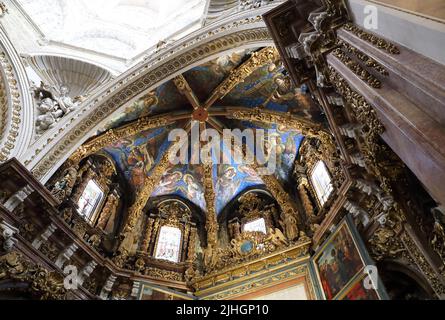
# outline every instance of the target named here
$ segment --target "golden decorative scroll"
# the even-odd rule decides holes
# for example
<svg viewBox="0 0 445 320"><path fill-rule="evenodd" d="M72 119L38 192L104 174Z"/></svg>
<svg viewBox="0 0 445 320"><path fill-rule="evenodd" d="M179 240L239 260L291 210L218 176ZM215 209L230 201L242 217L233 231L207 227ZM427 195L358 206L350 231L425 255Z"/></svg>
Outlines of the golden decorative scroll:
<svg viewBox="0 0 445 320"><path fill-rule="evenodd" d="M393 44L388 41L368 32L367 32L363 30L357 26L351 23L348 23L343 26L344 30L351 32L358 37L363 40L382 50L383 50L391 54L400 54L400 50Z"/></svg>
<svg viewBox="0 0 445 320"><path fill-rule="evenodd" d="M323 130L322 125L291 115L293 114L287 113L286 114L280 113L258 108L247 108L242 110L236 109L226 116L232 119L260 122L268 124L279 124L286 128L295 130L299 131L304 135L310 137L330 136L330 134Z"/></svg>
<svg viewBox="0 0 445 320"><path fill-rule="evenodd" d="M360 64L352 60L344 51L338 48L333 51L333 55L337 58L348 68L362 80L370 86L374 88L381 88L382 85L380 80L379 80L362 67Z"/></svg>
<svg viewBox="0 0 445 320"><path fill-rule="evenodd" d="M83 159L93 154L107 146L119 140L136 134L142 131L162 127L174 121L169 120L165 115L162 116L141 118L134 122L116 129L111 129L102 134L90 141L84 144L72 154L69 160L73 163L79 163Z"/></svg>

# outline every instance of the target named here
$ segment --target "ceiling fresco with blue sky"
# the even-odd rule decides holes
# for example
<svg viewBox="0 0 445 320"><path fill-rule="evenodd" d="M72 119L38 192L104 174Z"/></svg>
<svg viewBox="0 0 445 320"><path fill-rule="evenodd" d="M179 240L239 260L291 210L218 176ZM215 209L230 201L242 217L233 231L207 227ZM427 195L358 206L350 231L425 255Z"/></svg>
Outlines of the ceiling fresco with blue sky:
<svg viewBox="0 0 445 320"><path fill-rule="evenodd" d="M212 108L233 106L238 107L258 107L283 112L288 112L318 122L323 116L305 88L295 88L287 79L284 69L281 65L270 64L256 70L222 99L216 102ZM130 184L137 190L143 185L144 178L148 175L170 145L167 138L169 131L177 126L172 126L141 132L134 136L114 143L102 150L110 154ZM171 79L128 107L123 113L115 117L105 126L104 130L121 126L142 117L178 111L190 111L191 107L186 97L179 92ZM249 166L236 164L226 148L222 148L225 160L224 164L214 165L213 170L214 189L216 194L215 208L219 215L229 203L246 190L255 187L264 187L261 177ZM265 146L270 147L273 140L277 146L277 164L275 175L283 185L289 185L292 179L293 165L304 137L298 131L291 131L278 125L270 125L230 119L223 117L218 119L222 127L243 129L247 128L272 130L270 134L274 139L265 138ZM204 195L202 166L194 164L182 164L171 166L164 174L159 184L152 193L152 197L174 195L188 200L204 211L207 207ZM219 58L187 71L183 75L202 104L213 91L232 71L248 59L252 50L242 50ZM254 146L249 146L250 150L255 150Z"/></svg>
<svg viewBox="0 0 445 320"><path fill-rule="evenodd" d="M131 137L124 139L122 139L103 149L107 153L111 156L130 184L137 190L142 186L145 178L151 171L155 163L159 161L163 154L167 149L169 145L168 138L168 133L172 127L159 128L154 130L143 131Z"/></svg>
<svg viewBox="0 0 445 320"><path fill-rule="evenodd" d="M189 164L183 165L181 164L170 167L162 177L160 183L154 191L151 196L154 197L168 195L175 195L187 199L199 207L204 211L206 211L206 204L204 196L204 189L202 184L203 178L202 166Z"/></svg>

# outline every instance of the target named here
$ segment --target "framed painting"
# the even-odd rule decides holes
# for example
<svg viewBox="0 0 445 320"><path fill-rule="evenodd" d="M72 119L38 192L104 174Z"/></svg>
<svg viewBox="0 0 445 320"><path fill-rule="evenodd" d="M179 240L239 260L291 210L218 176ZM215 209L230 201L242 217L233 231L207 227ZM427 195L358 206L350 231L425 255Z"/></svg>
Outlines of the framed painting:
<svg viewBox="0 0 445 320"><path fill-rule="evenodd" d="M368 255L366 250L349 215L338 225L336 229L328 238L317 250L312 260L312 264L314 276L318 281L321 298L328 300L338 299L340 295L346 288L350 288L351 283L355 283L356 278L364 275L365 266L374 264Z"/></svg>
<svg viewBox="0 0 445 320"><path fill-rule="evenodd" d="M384 293L379 289L380 285L375 289L367 289L364 284L365 279L367 274L363 274L363 275L356 278L358 279L354 281L349 288L347 288L344 292L340 294L339 300L381 300L385 298Z"/></svg>

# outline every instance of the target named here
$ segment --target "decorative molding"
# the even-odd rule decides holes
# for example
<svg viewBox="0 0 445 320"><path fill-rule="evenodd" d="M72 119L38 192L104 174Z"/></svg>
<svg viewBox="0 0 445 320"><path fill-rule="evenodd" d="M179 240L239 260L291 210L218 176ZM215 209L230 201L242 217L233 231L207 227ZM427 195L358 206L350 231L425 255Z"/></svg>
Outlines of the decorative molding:
<svg viewBox="0 0 445 320"><path fill-rule="evenodd" d="M28 90L29 85L26 73L22 63L10 40L7 37L2 28L0 28L0 57L2 89L5 101L0 101L0 116L2 119L0 122L0 163L5 161L9 158L20 155L29 145L33 132L31 123L34 119L33 101Z"/></svg>
<svg viewBox="0 0 445 320"><path fill-rule="evenodd" d="M342 40L338 39L337 43L345 50L356 57L361 61L368 67L372 68L373 69L379 73L384 76L388 76L389 74L387 70L378 62L350 44L349 43Z"/></svg>
<svg viewBox="0 0 445 320"><path fill-rule="evenodd" d="M349 69L363 81L372 87L377 89L382 87L381 81L371 74L358 63L352 60L344 51L338 48L331 53L339 60Z"/></svg>
<svg viewBox="0 0 445 320"><path fill-rule="evenodd" d="M324 130L321 124L315 123L309 120L295 116L290 113L284 113L276 112L259 108L226 108L228 113L227 117L233 119L260 122L268 124L275 123L279 123L288 129L292 129L300 131L302 135L310 137L318 137L322 135L329 135L331 134ZM211 111L209 115L213 115ZM216 111L214 115L218 115Z"/></svg>
<svg viewBox="0 0 445 320"><path fill-rule="evenodd" d="M351 32L358 37L363 40L382 50L383 50L391 54L400 54L399 48L390 42L386 40L375 35L365 31L358 27L358 26L351 23L348 23L343 26L344 30Z"/></svg>

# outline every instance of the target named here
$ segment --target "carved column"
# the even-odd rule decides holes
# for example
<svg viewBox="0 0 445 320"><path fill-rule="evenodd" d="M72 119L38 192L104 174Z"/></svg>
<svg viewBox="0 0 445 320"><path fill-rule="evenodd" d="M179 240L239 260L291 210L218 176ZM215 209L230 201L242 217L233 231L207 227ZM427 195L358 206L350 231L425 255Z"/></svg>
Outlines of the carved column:
<svg viewBox="0 0 445 320"><path fill-rule="evenodd" d="M183 243L181 256L181 260L186 260L189 242L190 224L188 223L184 226L183 237Z"/></svg>
<svg viewBox="0 0 445 320"><path fill-rule="evenodd" d="M212 246L214 249L217 245L217 239L219 226L218 225L216 212L215 207L215 194L214 190L212 172L213 168L211 164L204 164L204 188L205 194L204 194L207 206L206 224L205 226L207 233L207 244Z"/></svg>
<svg viewBox="0 0 445 320"><path fill-rule="evenodd" d="M108 197L106 202L98 219L97 225L96 226L101 229L103 230L105 229L110 218L114 214L118 207L119 203L119 196L114 193L111 193Z"/></svg>
<svg viewBox="0 0 445 320"><path fill-rule="evenodd" d="M150 247L152 237L152 233L154 222L155 221L153 218L149 217L147 220L144 236L144 238L143 238L140 251L147 254Z"/></svg>
<svg viewBox="0 0 445 320"><path fill-rule="evenodd" d="M293 201L289 195L284 190L281 185L278 181L275 176L271 175L263 175L262 179L266 186L269 191L275 199L280 207L282 214L281 213L283 228L287 238L291 241L299 239L299 230L298 226L299 218L298 212Z"/></svg>
<svg viewBox="0 0 445 320"><path fill-rule="evenodd" d="M194 261L196 252L195 253L195 248L197 236L197 230L195 227L191 227L190 232L188 244L187 258L187 262L192 262Z"/></svg>
<svg viewBox="0 0 445 320"><path fill-rule="evenodd" d="M314 217L314 209L307 192L307 179L303 178L299 178L301 179L298 179L298 187L297 187L303 206L305 210L306 216L309 219L313 217Z"/></svg>

